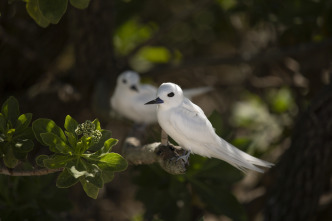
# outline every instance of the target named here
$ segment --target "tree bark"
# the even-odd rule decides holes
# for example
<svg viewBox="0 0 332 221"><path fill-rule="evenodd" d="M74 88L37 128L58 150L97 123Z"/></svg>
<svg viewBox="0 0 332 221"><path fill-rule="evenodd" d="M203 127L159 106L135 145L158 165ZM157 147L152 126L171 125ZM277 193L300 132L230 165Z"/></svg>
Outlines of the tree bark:
<svg viewBox="0 0 332 221"><path fill-rule="evenodd" d="M332 85L329 85L319 94L305 113L299 118L295 127L291 146L283 155L280 161L272 171L272 177L275 177L269 190L268 201L265 210L265 221L296 221L317 220L319 202L320 198L324 192L324 188L329 185L332 172Z"/></svg>

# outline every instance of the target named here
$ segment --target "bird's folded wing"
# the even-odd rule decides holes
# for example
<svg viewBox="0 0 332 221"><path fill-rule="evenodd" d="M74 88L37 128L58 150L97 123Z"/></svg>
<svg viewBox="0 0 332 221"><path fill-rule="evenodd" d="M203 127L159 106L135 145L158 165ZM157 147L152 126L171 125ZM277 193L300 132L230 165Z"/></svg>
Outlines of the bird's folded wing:
<svg viewBox="0 0 332 221"><path fill-rule="evenodd" d="M170 122L172 122L174 130L176 130L178 134L180 134L190 140L199 142L208 143L213 142L216 138L214 130L211 124L205 115L201 108L194 104L192 102L185 98L183 104L175 110L171 116Z"/></svg>

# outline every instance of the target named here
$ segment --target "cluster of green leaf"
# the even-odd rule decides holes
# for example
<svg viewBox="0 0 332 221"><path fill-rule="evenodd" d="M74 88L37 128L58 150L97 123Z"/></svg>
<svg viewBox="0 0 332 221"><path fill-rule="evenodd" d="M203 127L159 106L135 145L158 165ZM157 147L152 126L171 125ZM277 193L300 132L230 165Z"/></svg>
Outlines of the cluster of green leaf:
<svg viewBox="0 0 332 221"><path fill-rule="evenodd" d="M49 147L54 154L52 155L41 155L36 158L37 165L52 169L64 168L58 177L56 183L57 187L62 188L67 188L79 182L80 182L86 194L92 198L97 198L99 190L106 183L112 181L115 172L125 170L127 166L126 160L119 154L110 152L113 145L117 144L117 140L111 137L111 132L107 130L101 130L100 123L97 119L92 122L88 121L80 125L72 117L68 115L65 120L64 126L66 130L64 131L56 125L54 121L47 119L39 119L33 122L32 126L36 139L42 144Z"/></svg>
<svg viewBox="0 0 332 221"><path fill-rule="evenodd" d="M68 4L68 0L23 0L26 1L26 9L29 15L34 19L36 23L42 27L46 27L50 24L57 24L65 13L67 9ZM90 2L90 0L69 0L70 4L74 7L79 9L83 9L87 8Z"/></svg>
<svg viewBox="0 0 332 221"><path fill-rule="evenodd" d="M27 156L28 152L32 150L34 146L32 139L34 138L31 128L29 125L31 121L32 117L32 113L20 114L19 107L17 100L13 97L9 97L2 106L0 116L0 159L2 158L5 165L10 168L14 168L18 164L19 160L25 160Z"/></svg>
<svg viewBox="0 0 332 221"><path fill-rule="evenodd" d="M36 138L42 145L48 146L53 155L40 155L35 159L38 166L45 167L49 169L57 169L62 170L56 181L56 186L60 188L68 188L79 182L88 196L92 198L97 198L99 190L106 183L112 181L115 172L122 171L127 168L127 161L120 155L116 153L111 153L112 146L116 144L117 140L111 137L111 132L107 130L101 129L100 123L97 119L80 124L69 115L65 118L64 131L52 120L40 118L36 120L32 123L32 127L29 127L32 117L30 113L20 115L18 102L14 97L10 97L3 103L0 115L0 155L6 167L11 168L15 168L20 161L26 161L28 153L33 149L34 145L33 139ZM34 168L30 164L30 169Z"/></svg>

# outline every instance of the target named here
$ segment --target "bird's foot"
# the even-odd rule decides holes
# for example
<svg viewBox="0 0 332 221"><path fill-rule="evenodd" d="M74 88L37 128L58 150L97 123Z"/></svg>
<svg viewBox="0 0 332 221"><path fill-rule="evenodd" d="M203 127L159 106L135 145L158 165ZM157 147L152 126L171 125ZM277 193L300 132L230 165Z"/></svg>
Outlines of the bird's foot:
<svg viewBox="0 0 332 221"><path fill-rule="evenodd" d="M181 159L187 164L189 160L188 160L190 156L191 152L192 151L188 151L183 155L178 157L177 161Z"/></svg>

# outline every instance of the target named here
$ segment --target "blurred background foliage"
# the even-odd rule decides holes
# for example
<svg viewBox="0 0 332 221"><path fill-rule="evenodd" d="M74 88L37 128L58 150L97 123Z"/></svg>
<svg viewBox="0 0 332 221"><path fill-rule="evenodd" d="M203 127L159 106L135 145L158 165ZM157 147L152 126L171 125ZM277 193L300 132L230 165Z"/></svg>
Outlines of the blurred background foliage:
<svg viewBox="0 0 332 221"><path fill-rule="evenodd" d="M98 117L103 127L112 131L113 137L119 139L119 143L113 150L120 152L122 144L132 126L131 122L110 117L109 100L114 88L117 75L128 68L138 71L145 82L152 83L157 86L166 81L172 81L186 88L208 85L215 87L214 91L194 100L210 118L218 134L249 153L275 163L291 145L295 122L321 89L330 83L332 37L332 2L327 0L286 1L238 0L182 0L174 1L128 0L58 1L61 7L58 12L57 4L51 5L61 19L38 25L30 16L26 6L46 0L0 0L0 102L3 103L11 94L18 98L22 112L32 112L34 120L40 117L50 118L62 126L64 117L69 114L80 122ZM188 172L184 175L175 176L167 174L155 165L132 167L125 173L116 176L113 183L106 186L96 201L86 198L75 185L69 193L56 189L50 177L30 178L18 178L0 177L1 192L0 211L2 220L9 220L8 215L14 215L19 220L36 220L36 213L51 220L214 220L263 220L263 211L274 174L265 175L253 174L243 175L223 162L192 156ZM322 220L331 220L331 214L326 213L331 206L331 184L327 184L323 195L328 198L316 207L324 216L314 215ZM159 141L159 126L153 125L147 132L147 141ZM43 203L51 198L66 203L60 209L53 203ZM38 182L38 186L31 188L32 183ZM68 195L72 206L67 201Z"/></svg>

